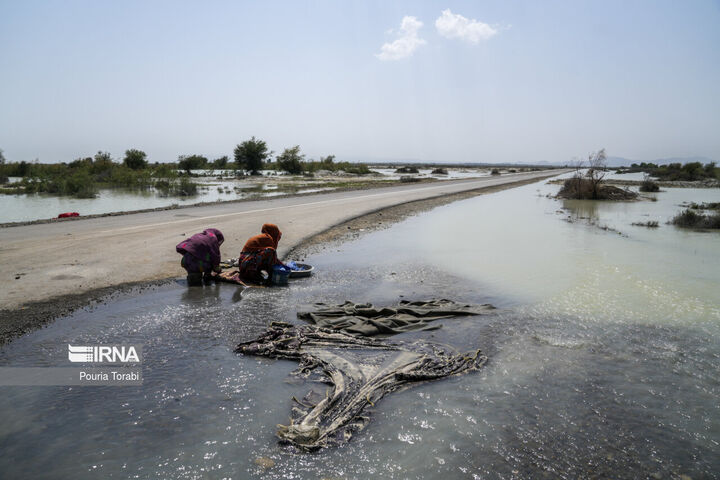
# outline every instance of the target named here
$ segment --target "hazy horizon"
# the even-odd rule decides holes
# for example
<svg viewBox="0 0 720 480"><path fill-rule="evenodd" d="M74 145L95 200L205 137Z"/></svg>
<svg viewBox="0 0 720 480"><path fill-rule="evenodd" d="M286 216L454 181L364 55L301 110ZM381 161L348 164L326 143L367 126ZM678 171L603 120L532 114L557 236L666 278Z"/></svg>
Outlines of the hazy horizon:
<svg viewBox="0 0 720 480"><path fill-rule="evenodd" d="M277 153L298 143L309 158L333 154L340 160L439 162L443 163L565 163L604 147L610 156L646 161L672 157L720 157L720 2L708 0L685 3L667 1L603 2L363 2L192 3L188 2L0 2L0 147L8 161L66 162L107 150L118 160L128 148L145 150L151 162L175 161L179 155L202 154L211 159L231 154L235 145L255 135Z"/></svg>

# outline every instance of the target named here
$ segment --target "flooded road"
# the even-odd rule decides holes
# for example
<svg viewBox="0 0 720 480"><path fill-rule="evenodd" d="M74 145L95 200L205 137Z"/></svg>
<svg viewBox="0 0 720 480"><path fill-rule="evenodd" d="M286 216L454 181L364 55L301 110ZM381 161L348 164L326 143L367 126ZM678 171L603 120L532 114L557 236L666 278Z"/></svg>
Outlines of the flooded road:
<svg viewBox="0 0 720 480"><path fill-rule="evenodd" d="M117 297L61 319L0 349L0 366L64 365L68 344L143 344L143 387L4 387L0 402L0 472L7 478L572 478L717 478L720 464L720 234L683 231L662 222L679 211L679 202L719 201L717 190L673 190L657 194L658 200L619 204L564 202L546 197L559 188L543 182L451 204L341 245L330 245L305 259L317 268L315 277L293 281L288 288L238 290L229 284L188 289L180 282ZM386 396L370 413L372 422L344 447L300 455L275 441L275 424L288 422L292 395L300 397L312 387L289 376L296 363L233 354L234 344L257 336L272 319L296 322L295 312L314 302L370 301L376 304L424 298L444 298L473 303L492 303L501 308L495 315L443 321L441 330L399 335L397 339L423 338L463 348L481 348L490 360L480 372L427 383ZM646 217L662 221L658 230L630 225Z"/></svg>

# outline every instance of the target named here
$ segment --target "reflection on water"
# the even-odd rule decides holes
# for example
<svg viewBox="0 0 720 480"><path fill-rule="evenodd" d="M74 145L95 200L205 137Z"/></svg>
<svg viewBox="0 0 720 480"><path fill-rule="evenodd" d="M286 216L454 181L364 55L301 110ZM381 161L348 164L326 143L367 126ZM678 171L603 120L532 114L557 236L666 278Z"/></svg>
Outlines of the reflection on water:
<svg viewBox="0 0 720 480"><path fill-rule="evenodd" d="M84 199L57 196L46 194L24 194L0 195L0 223L27 221L57 217L59 213L76 211L82 215L90 215L121 211L131 211L164 207L168 206L225 200L231 200L239 198L235 191L220 191L214 186L206 189L200 189L198 195L190 197L173 197L163 196L153 190L145 191L128 191L120 189L102 189L96 198Z"/></svg>
<svg viewBox="0 0 720 480"><path fill-rule="evenodd" d="M307 258L319 273L284 288L247 290L241 300L231 284L189 289L174 283L142 294L125 296L68 317L0 349L0 365L56 365L64 359L67 343L143 343L145 384L141 387L51 388L5 387L1 396L0 471L3 477L144 478L648 478L714 478L720 469L717 452L720 447L720 314L716 292L720 290L718 235L680 231L665 225L655 231L630 226L640 210L662 216L663 200L625 207L599 205L596 219L610 222L627 237L582 222L568 223L562 202L544 197L554 187L538 184L445 206L386 230ZM389 395L372 410L372 422L345 447L301 455L276 443L274 425L287 422L293 395L302 396L309 387L288 376L296 363L233 355L234 344L258 335L271 320L295 321L295 310L316 301L340 302L346 299L388 304L401 298L445 297L476 303L491 302L503 308L495 315L445 321L440 331L403 334L400 339L427 338L463 349L481 347L491 360L479 373L432 382ZM255 462L262 456L275 464L266 470ZM710 201L696 196L681 200Z"/></svg>
<svg viewBox="0 0 720 480"><path fill-rule="evenodd" d="M249 181L230 179L219 180L215 178L203 177L192 179L199 185L197 195L185 197L167 196L154 189L135 191L120 189L102 189L96 198L84 199L43 194L16 194L0 195L0 223L29 221L56 217L59 213L75 211L83 215L91 215L122 211L133 211L166 207L174 205L189 205L208 202L229 201L250 198L270 197L288 194L288 190L278 191L278 185L259 184ZM331 190L336 187L298 189L297 193L302 194ZM297 184L298 188L304 184Z"/></svg>

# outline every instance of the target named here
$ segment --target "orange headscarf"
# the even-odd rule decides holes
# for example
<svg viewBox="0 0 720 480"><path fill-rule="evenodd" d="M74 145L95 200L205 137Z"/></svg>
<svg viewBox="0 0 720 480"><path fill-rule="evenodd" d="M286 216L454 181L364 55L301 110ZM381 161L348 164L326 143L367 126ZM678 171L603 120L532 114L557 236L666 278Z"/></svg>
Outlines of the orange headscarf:
<svg viewBox="0 0 720 480"><path fill-rule="evenodd" d="M254 252L262 250L266 248L272 248L277 249L278 244L282 234L276 224L264 224L261 230L262 234L251 237L246 243L241 252Z"/></svg>

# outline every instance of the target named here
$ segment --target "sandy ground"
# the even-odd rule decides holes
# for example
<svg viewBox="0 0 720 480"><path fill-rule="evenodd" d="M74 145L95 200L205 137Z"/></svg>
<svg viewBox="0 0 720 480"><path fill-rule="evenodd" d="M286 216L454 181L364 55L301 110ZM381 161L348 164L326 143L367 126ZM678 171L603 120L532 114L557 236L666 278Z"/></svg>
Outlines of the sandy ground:
<svg viewBox="0 0 720 480"><path fill-rule="evenodd" d="M119 290L142 287L184 276L175 247L181 240L208 227L218 228L226 235L222 249L224 258L237 256L246 239L258 232L264 222L277 223L284 232L278 254L287 258L290 252L295 259L304 254L298 247L305 249L374 229L386 227L412 214L460 199L532 182L560 174L563 169L463 180L415 184L385 188L202 206L178 210L157 211L121 216L108 216L76 221L0 228L0 343L34 329L51 320Z"/></svg>

